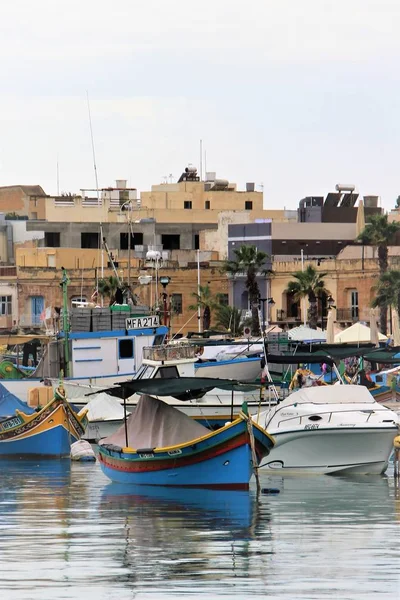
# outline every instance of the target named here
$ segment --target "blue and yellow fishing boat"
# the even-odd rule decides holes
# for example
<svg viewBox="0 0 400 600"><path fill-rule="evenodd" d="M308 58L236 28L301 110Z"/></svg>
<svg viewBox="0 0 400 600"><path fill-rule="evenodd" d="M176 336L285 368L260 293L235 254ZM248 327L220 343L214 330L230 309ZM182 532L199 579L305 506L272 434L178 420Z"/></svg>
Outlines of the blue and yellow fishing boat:
<svg viewBox="0 0 400 600"><path fill-rule="evenodd" d="M71 444L77 441L83 435L87 422L85 414L79 416L66 400L64 388L60 385L55 391L53 399L40 410L35 410L24 403L8 391L4 386L0 384L0 457L60 457L69 456Z"/></svg>
<svg viewBox="0 0 400 600"><path fill-rule="evenodd" d="M256 470L263 457L267 455L274 444L273 438L264 430L253 422L245 412L240 412L238 418L215 431L211 431L172 406L145 393L140 398L136 408L119 430L99 442L99 459L102 470L112 481L140 485L178 486L235 489L248 489L251 476ZM181 398L187 393L196 391L192 386L207 385L205 378L200 385L198 378L180 378L175 380L158 381L158 395L170 395L173 387ZM138 393L154 389L155 379L132 383ZM218 386L218 380L208 379L212 388ZM233 386L239 382L230 382ZM226 388L226 380L222 380Z"/></svg>

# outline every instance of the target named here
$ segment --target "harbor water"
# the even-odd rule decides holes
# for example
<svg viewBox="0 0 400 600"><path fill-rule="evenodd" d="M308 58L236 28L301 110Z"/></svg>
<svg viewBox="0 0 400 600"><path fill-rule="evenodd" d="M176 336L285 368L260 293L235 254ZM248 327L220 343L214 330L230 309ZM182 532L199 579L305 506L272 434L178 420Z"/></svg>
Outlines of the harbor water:
<svg viewBox="0 0 400 600"><path fill-rule="evenodd" d="M351 478L324 476L283 478L260 473L263 492L257 496L253 481L250 492L129 487L110 483L102 474L98 463L71 463L67 461L17 461L1 461L0 496L0 594L3 599L52 600L103 600L203 598L341 599L399 599L400 592L400 491L395 488L392 469L384 476Z"/></svg>

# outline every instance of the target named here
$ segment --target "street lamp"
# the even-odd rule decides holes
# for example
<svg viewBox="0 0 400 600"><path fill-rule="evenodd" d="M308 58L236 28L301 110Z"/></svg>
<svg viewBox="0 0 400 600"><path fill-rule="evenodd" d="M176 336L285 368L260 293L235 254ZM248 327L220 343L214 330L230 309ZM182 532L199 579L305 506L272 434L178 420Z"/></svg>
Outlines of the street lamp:
<svg viewBox="0 0 400 600"><path fill-rule="evenodd" d="M262 304L263 330L264 331L269 325L270 307L276 303L272 297L268 297L266 298L259 298L259 302L263 303ZM265 303L267 303L267 310L265 313Z"/></svg>
<svg viewBox="0 0 400 600"><path fill-rule="evenodd" d="M167 310L167 295L166 288L169 283L172 279L168 276L161 276L159 280L161 284L163 287L163 294L162 292L163 300L163 311L164 315L163 322L164 325L167 325L167 320L168 322L167 315L168 311Z"/></svg>
<svg viewBox="0 0 400 600"><path fill-rule="evenodd" d="M125 201L120 207L120 213L127 211L128 231L128 287L130 290L130 280L131 258L131 229L132 215L133 207L132 200Z"/></svg>

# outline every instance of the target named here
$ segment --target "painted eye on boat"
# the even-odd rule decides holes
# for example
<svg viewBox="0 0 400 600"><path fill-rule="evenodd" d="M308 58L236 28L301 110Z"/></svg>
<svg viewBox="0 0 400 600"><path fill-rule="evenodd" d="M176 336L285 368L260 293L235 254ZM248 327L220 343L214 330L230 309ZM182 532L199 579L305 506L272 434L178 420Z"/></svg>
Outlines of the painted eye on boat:
<svg viewBox="0 0 400 600"><path fill-rule="evenodd" d="M225 466L229 465L230 461L228 460L226 460L223 464L223 466Z"/></svg>

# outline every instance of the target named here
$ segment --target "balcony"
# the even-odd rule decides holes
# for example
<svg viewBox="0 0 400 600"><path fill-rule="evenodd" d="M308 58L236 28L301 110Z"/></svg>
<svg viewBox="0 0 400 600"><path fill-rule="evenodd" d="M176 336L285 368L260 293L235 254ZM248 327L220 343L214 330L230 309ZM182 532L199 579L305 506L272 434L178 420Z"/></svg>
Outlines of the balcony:
<svg viewBox="0 0 400 600"><path fill-rule="evenodd" d="M368 308L350 307L352 308L337 308L336 313L336 321L341 322L352 322L354 323L360 321L370 321L371 316L370 315L370 309Z"/></svg>
<svg viewBox="0 0 400 600"><path fill-rule="evenodd" d="M281 309L277 309L276 312L276 322L279 323L300 323L302 322L301 311L298 311L298 312L297 316L288 316L285 310Z"/></svg>

